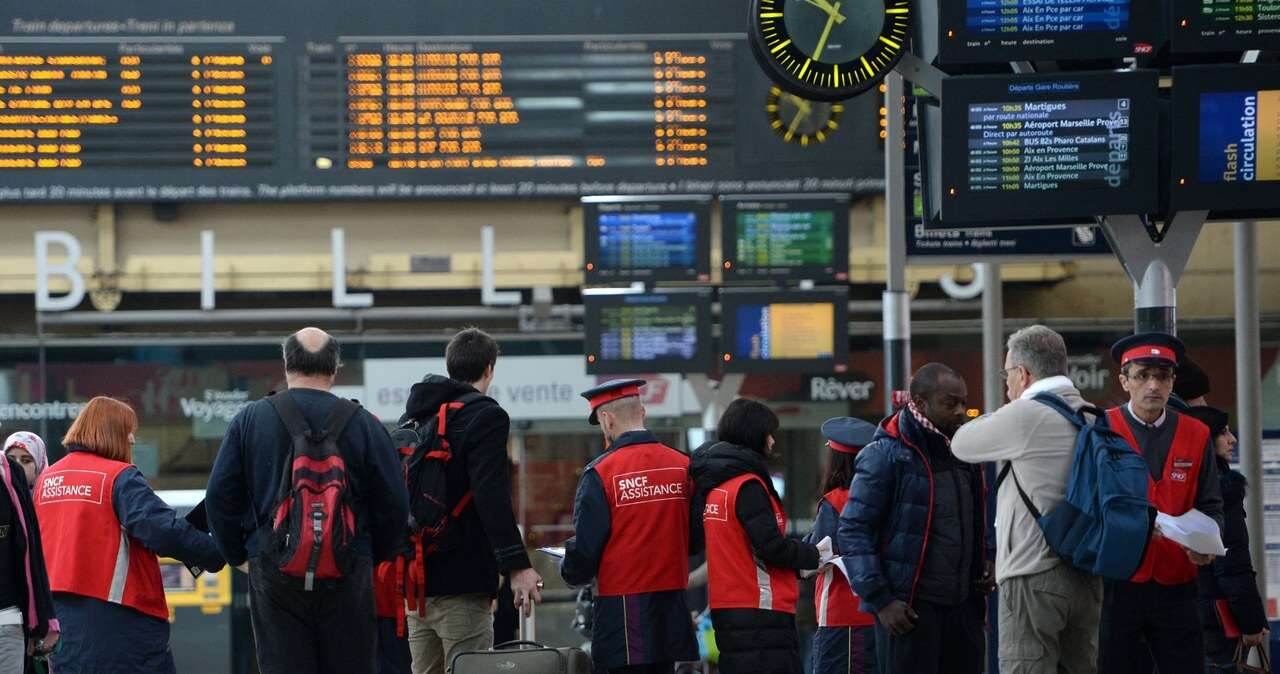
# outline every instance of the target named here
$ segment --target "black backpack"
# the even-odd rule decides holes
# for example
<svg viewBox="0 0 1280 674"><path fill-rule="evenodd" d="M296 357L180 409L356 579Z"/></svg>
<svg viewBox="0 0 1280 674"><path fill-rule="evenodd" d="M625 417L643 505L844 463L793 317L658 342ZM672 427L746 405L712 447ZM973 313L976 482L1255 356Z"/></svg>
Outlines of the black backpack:
<svg viewBox="0 0 1280 674"><path fill-rule="evenodd" d="M338 439L361 406L353 401L338 399L319 431L311 427L298 403L286 392L279 392L267 398L291 435L291 452L284 464L263 556L284 575L301 581L304 590L313 590L316 580L340 580L350 572L356 555L353 545L356 535L356 522L345 463L337 444Z"/></svg>
<svg viewBox="0 0 1280 674"><path fill-rule="evenodd" d="M458 409L486 396L476 392L463 395L454 401L443 404L436 413L424 419L409 419L392 433L391 438L401 460L402 470L409 496L409 512L406 530L406 547L395 559L398 593L408 601L409 607L422 613L425 607L425 558L438 548L449 526L471 502L473 494L468 490L450 509L447 485L447 468L454 455L446 437L449 422Z"/></svg>

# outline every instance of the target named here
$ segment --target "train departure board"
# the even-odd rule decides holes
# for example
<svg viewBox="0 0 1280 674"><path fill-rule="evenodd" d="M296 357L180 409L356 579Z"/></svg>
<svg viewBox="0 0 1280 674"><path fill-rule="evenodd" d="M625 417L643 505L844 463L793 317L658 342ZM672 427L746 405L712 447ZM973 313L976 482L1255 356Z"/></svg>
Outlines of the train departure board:
<svg viewBox="0 0 1280 674"><path fill-rule="evenodd" d="M848 280L849 230L848 222L850 201L848 195L782 195L774 198L754 195L736 195L723 198L721 204L723 271L725 280L764 279L788 280L843 281Z"/></svg>
<svg viewBox="0 0 1280 674"><path fill-rule="evenodd" d="M121 4L54 0L0 7L0 201L157 201L478 198L572 198L595 194L647 195L746 192L875 192L883 188L883 166L876 148L879 103L873 95L845 102L839 128L827 132L822 143L794 144L774 133L769 83L751 58L740 13L709 5L692 9L674 0L642 4L579 0L535 0L496 11L462 0L437 0L427 7L404 0L377 0L356 10L331 0L318 3L230 0L205 8L152 0Z"/></svg>
<svg viewBox="0 0 1280 674"><path fill-rule="evenodd" d="M583 207L586 262L584 268L587 282L641 281L646 282L671 281L709 281L710 197L584 197Z"/></svg>
<svg viewBox="0 0 1280 674"><path fill-rule="evenodd" d="M1280 50L1280 0L1170 0L1170 8L1172 25L1169 30L1171 47L1173 52L1237 52L1250 49L1271 51Z"/></svg>
<svg viewBox="0 0 1280 674"><path fill-rule="evenodd" d="M988 76L954 77L944 80L943 108L929 108L925 117L940 117L940 123L926 121L929 155L930 208L939 207L942 225L1028 224L1029 219L1042 223L1108 214L1151 213L1157 210L1156 138L1158 134L1157 77L1153 70L1044 76Z"/></svg>
<svg viewBox="0 0 1280 674"><path fill-rule="evenodd" d="M1173 145L1173 184L1170 188L1172 210L1208 210L1212 219L1280 216L1280 65L1232 65L1228 66L1187 66L1174 69L1173 104L1173 134L1184 141Z"/></svg>
<svg viewBox="0 0 1280 674"><path fill-rule="evenodd" d="M658 292L618 295L584 295L587 370L589 374L706 373L710 370L711 308L709 292L700 290L688 292Z"/></svg>
<svg viewBox="0 0 1280 674"><path fill-rule="evenodd" d="M787 372L816 374L847 371L848 362L848 287L806 290L767 291L724 289L721 293L721 349L724 372Z"/></svg>
<svg viewBox="0 0 1280 674"><path fill-rule="evenodd" d="M924 9L922 49L943 64L994 63L1023 60L1041 60L1119 57L1153 53L1159 42L1159 6L1155 0L939 0Z"/></svg>

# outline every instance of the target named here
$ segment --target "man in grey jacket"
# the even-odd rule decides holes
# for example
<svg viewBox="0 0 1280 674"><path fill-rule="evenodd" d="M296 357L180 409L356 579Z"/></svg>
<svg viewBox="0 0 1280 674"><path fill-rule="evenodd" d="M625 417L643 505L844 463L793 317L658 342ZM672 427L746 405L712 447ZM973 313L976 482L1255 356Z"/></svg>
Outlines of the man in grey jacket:
<svg viewBox="0 0 1280 674"><path fill-rule="evenodd" d="M1064 498L1072 467L1077 429L1051 408L1032 399L1040 392L1060 396L1075 410L1086 404L1067 374L1067 353L1063 337L1045 326L1033 325L1010 336L1003 372L1010 403L961 427L952 441L952 450L959 459L972 463L1008 462L1012 468L997 495L996 527L997 537L996 578L999 585L999 657L1001 674L1078 674L1095 672L1103 585L1099 579L1068 564L1049 548L1037 524L1020 497L1014 478L1041 513L1051 512Z"/></svg>

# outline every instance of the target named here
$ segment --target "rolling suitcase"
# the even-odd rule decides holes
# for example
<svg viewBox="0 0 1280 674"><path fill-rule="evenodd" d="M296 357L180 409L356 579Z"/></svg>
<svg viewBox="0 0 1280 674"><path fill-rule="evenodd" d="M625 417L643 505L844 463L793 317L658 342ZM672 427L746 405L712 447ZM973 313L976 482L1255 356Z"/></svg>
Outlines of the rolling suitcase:
<svg viewBox="0 0 1280 674"><path fill-rule="evenodd" d="M551 648L534 641L536 632L536 612L532 615L520 618L518 629L519 639L496 645L493 650L463 652L455 656L448 669L450 674L592 674L593 666L590 657L581 649L573 647L561 648Z"/></svg>
<svg viewBox="0 0 1280 674"><path fill-rule="evenodd" d="M591 659L580 648L548 648L536 642L518 640L499 644L491 651L472 651L461 653L455 656L449 668L450 674L592 674Z"/></svg>

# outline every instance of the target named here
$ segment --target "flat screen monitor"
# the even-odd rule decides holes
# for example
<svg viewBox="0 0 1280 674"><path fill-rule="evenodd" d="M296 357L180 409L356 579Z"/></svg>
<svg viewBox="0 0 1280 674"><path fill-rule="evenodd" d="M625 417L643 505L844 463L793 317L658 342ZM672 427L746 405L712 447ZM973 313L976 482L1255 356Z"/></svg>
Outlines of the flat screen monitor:
<svg viewBox="0 0 1280 674"><path fill-rule="evenodd" d="M1280 0L1170 0L1169 4L1171 25L1169 29L1171 51L1177 53L1200 52L1237 52L1253 49L1268 51L1280 51Z"/></svg>
<svg viewBox="0 0 1280 674"><path fill-rule="evenodd" d="M723 260L721 264L725 280L792 279L825 282L848 281L850 197L842 195L728 196L722 199L721 206Z"/></svg>
<svg viewBox="0 0 1280 674"><path fill-rule="evenodd" d="M721 358L724 371L750 373L756 372L821 374L845 372L848 367L848 287L805 290L766 291L725 289L721 291Z"/></svg>
<svg viewBox="0 0 1280 674"><path fill-rule="evenodd" d="M1128 71L1045 75L956 76L943 80L943 106L927 106L923 123L931 224L946 226L1012 226L1074 224L1091 216L1152 213L1159 210L1157 140L1159 134L1156 71Z"/></svg>
<svg viewBox="0 0 1280 674"><path fill-rule="evenodd" d="M711 368L711 299L709 290L614 295L583 295L585 348L588 374L708 373Z"/></svg>
<svg viewBox="0 0 1280 674"><path fill-rule="evenodd" d="M1280 66L1274 65L1180 66L1173 71L1173 136L1182 141L1173 144L1173 167L1171 175L1170 199L1172 211L1209 210L1211 219L1272 217L1280 214Z"/></svg>
<svg viewBox="0 0 1280 674"><path fill-rule="evenodd" d="M587 283L603 283L623 281L710 281L710 196L700 197L587 197L583 199L585 246L585 278Z"/></svg>
<svg viewBox="0 0 1280 674"><path fill-rule="evenodd" d="M939 18L936 23L937 61L941 64L999 63L1013 61L1033 61L1114 58L1153 53L1160 42L1160 8L1156 0L938 0L935 8ZM925 22L930 31L935 22Z"/></svg>

